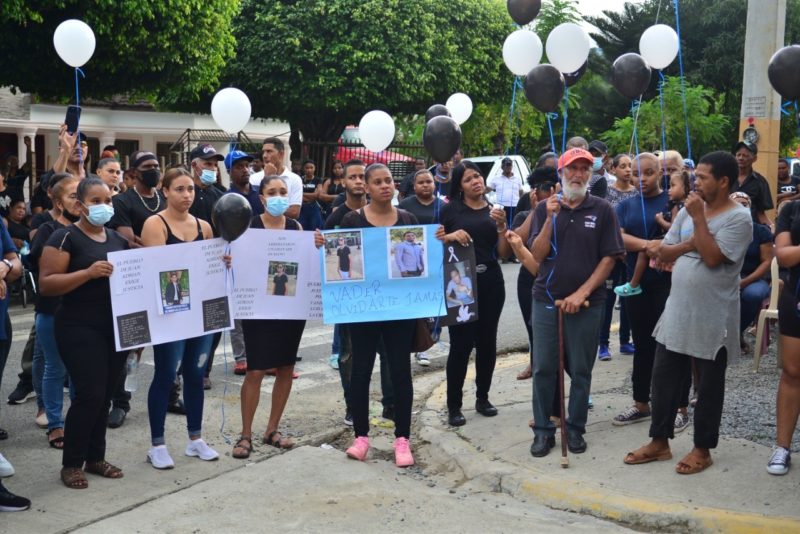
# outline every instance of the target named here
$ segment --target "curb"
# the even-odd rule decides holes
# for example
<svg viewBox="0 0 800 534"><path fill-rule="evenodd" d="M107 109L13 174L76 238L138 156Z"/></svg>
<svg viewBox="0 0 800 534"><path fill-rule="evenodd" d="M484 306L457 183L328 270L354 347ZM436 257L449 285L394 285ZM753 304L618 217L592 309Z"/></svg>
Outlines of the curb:
<svg viewBox="0 0 800 534"><path fill-rule="evenodd" d="M613 492L590 481L580 482L562 479L528 465L522 474L519 466L496 457L490 458L459 433L449 428L442 420L441 414L446 410L446 380L432 391L419 418L419 436L431 445L429 452L432 458L445 468L461 471L465 479L485 484L493 491L506 493L516 498L529 499L554 509L584 514L646 530L693 531L747 533L773 532L778 533L800 532L800 521L789 517L771 516L700 506L688 507L682 504L651 501Z"/></svg>

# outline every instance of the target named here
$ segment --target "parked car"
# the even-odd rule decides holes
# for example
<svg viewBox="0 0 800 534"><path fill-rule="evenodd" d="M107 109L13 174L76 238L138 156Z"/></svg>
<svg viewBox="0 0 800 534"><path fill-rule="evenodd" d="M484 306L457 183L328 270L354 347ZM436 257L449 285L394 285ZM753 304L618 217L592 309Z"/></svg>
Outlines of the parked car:
<svg viewBox="0 0 800 534"><path fill-rule="evenodd" d="M464 159L472 162L478 165L487 184L494 175L502 174L501 165L502 160L507 157L512 160L514 176L515 175L521 178L524 192L527 193L531 190L526 178L531 174L532 169L524 156L518 155L510 155L506 156L500 155L490 156L469 157ZM493 204L495 203L495 192L490 192L487 196L488 200Z"/></svg>
<svg viewBox="0 0 800 534"><path fill-rule="evenodd" d="M790 175L800 177L800 159L796 158L787 158L789 163L789 167Z"/></svg>
<svg viewBox="0 0 800 534"><path fill-rule="evenodd" d="M354 159L358 159L362 161L367 165L374 163L382 163L388 166L394 174L402 173L401 176L413 167L414 158L394 151L386 150L379 152L373 152L360 145L361 144L358 126L347 126L339 140L339 146L335 156L338 161L345 162Z"/></svg>

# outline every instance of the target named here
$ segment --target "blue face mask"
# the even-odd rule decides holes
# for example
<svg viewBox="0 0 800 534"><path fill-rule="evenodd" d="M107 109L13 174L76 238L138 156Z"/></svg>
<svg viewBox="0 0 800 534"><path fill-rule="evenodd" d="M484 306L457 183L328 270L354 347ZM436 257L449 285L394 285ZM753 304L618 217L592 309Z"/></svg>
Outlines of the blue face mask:
<svg viewBox="0 0 800 534"><path fill-rule="evenodd" d="M268 213L273 216L276 217L283 215L287 211L289 206L289 202L288 197L277 196L267 198L265 203L265 207Z"/></svg>
<svg viewBox="0 0 800 534"><path fill-rule="evenodd" d="M201 171L200 179L201 183L207 186L214 184L216 181L217 176L215 171L206 169Z"/></svg>
<svg viewBox="0 0 800 534"><path fill-rule="evenodd" d="M89 223L95 226L103 226L110 221L114 214L114 210L112 206L105 204L94 205L88 206L88 214L86 217Z"/></svg>
<svg viewBox="0 0 800 534"><path fill-rule="evenodd" d="M603 167L603 158L601 157L596 157L594 158L593 167L593 171L597 172L598 171Z"/></svg>

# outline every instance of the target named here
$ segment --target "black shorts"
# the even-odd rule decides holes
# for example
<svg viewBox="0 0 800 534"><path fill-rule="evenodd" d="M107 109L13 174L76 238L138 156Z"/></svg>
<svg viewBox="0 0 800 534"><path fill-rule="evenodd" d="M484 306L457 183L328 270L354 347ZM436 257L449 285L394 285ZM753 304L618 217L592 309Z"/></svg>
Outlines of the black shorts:
<svg viewBox="0 0 800 534"><path fill-rule="evenodd" d="M796 285L790 283L786 283L779 296L778 309L779 319L778 321L780 334L788 337L800 338L800 311L798 311L798 303L800 302L795 294Z"/></svg>

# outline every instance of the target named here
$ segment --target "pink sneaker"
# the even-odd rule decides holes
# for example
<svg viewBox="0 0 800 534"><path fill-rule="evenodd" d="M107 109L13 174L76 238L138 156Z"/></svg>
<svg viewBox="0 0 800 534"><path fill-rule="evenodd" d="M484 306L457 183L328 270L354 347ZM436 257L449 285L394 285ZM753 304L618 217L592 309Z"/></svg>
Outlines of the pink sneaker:
<svg viewBox="0 0 800 534"><path fill-rule="evenodd" d="M361 461L365 461L369 448L369 441L368 437L356 437L353 443L346 451L347 456L353 459Z"/></svg>
<svg viewBox="0 0 800 534"><path fill-rule="evenodd" d="M414 465L414 460L410 448L410 443L407 438L399 437L394 441L395 457L395 462L397 467L408 467Z"/></svg>

